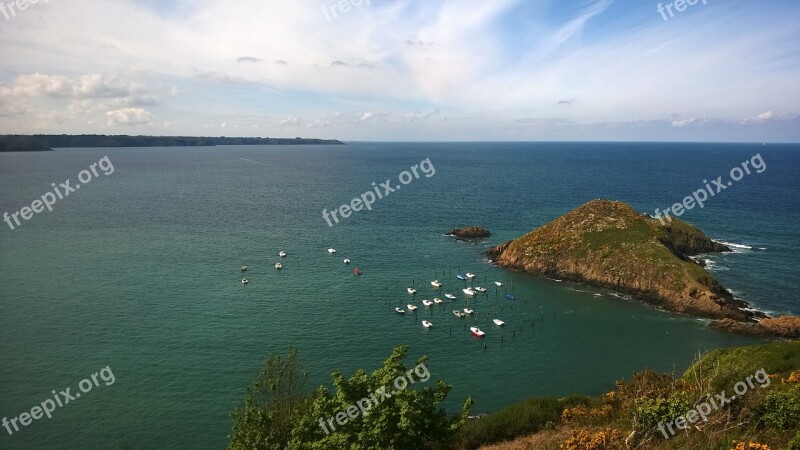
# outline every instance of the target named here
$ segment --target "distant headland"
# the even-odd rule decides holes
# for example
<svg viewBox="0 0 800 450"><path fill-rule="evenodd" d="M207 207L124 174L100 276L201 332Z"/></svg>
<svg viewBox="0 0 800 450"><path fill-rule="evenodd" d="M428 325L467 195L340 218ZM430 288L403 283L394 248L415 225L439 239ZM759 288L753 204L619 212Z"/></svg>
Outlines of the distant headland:
<svg viewBox="0 0 800 450"><path fill-rule="evenodd" d="M730 251L727 247L708 238L696 227L676 219L664 225L622 202L605 200L594 200L519 238L490 249L488 253L491 260L499 266L571 281L581 282L629 294L634 298L670 311L714 319L711 325L720 329L761 336L772 336L793 339L800 339L800 317L790 316L771 318L753 309L745 302L735 298L700 264L689 257L697 254Z"/></svg>
<svg viewBox="0 0 800 450"><path fill-rule="evenodd" d="M293 138L223 137L156 136L102 135L0 135L0 152L29 151L49 151L55 148L104 147L161 147L186 146L259 145L345 145L340 141L297 137Z"/></svg>

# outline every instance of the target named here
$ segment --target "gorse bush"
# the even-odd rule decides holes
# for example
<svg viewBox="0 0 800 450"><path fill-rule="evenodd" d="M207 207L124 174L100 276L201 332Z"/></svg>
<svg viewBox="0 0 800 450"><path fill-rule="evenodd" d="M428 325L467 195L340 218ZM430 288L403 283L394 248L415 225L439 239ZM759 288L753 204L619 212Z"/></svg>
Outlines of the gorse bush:
<svg viewBox="0 0 800 450"><path fill-rule="evenodd" d="M592 433L585 430L573 431L570 437L567 441L560 445L560 448L564 450L613 450L625 448L624 441L621 432L615 429L608 429Z"/></svg>
<svg viewBox="0 0 800 450"><path fill-rule="evenodd" d="M800 386L786 391L770 391L765 397L761 406L763 413L763 420L766 426L782 429L787 429L800 426Z"/></svg>
<svg viewBox="0 0 800 450"><path fill-rule="evenodd" d="M656 432L660 423L668 423L672 421L676 418L685 414L695 406L686 392L676 392L668 398L660 398L656 399L644 398L637 401L634 412L634 416L636 419L637 430L643 432Z"/></svg>

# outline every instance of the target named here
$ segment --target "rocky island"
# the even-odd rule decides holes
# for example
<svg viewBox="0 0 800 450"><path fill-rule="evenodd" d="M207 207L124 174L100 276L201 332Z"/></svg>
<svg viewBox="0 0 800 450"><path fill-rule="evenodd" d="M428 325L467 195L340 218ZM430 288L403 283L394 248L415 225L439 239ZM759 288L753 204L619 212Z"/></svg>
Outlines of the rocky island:
<svg viewBox="0 0 800 450"><path fill-rule="evenodd" d="M480 226L472 226L458 229L454 229L447 233L448 236L454 236L458 238L465 239L480 239L487 238L491 236L491 234L488 229Z"/></svg>
<svg viewBox="0 0 800 450"><path fill-rule="evenodd" d="M598 286L631 295L633 298L669 311L714 319L713 324L719 328L756 335L800 338L800 317L768 318L765 314L752 310L746 302L736 299L701 265L692 260L690 256L705 253L731 251L727 247L711 240L695 227L677 219L663 225L646 214L639 213L625 203L606 200L594 200L519 238L494 247L487 252L491 260L499 266L521 271Z"/></svg>

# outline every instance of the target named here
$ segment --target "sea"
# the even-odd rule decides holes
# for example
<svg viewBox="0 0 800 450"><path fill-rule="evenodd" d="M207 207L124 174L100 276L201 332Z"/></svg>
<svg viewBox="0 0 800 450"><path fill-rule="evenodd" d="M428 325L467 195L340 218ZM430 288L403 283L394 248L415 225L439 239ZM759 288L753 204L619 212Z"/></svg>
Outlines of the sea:
<svg viewBox="0 0 800 450"><path fill-rule="evenodd" d="M432 387L437 379L454 386L443 407L454 414L468 395L474 399L473 414L490 413L531 396L597 395L612 390L615 382L647 368L679 375L701 354L719 348L755 344L764 341L710 329L706 320L660 311L609 291L493 267L484 256L487 248L523 235L596 198L620 200L644 213L655 214L710 184L716 195L680 216L735 252L701 257L721 284L755 308L773 314L800 314L798 256L800 252L800 145L697 143L384 143L361 142L338 146L237 146L150 148L76 148L34 153L0 153L0 213L13 214L66 181L82 186L14 228L0 222L0 418L16 418L19 430L0 428L0 449L225 448L231 427L230 411L242 403L245 390L268 356L296 348L309 376L309 388L332 385L330 373L377 369L397 345L409 345L408 367L424 354L432 378L411 388ZM20 417L67 390L73 399L23 427ZM453 228L474 225L488 227L493 237L472 243L445 236ZM487 293L467 300L457 273L474 272L473 285L487 287ZM426 309L420 300L454 294L458 299ZM114 171L84 172L106 156ZM380 191L369 210L351 200ZM477 314L458 320L451 311L471 306ZM479 326L487 335L481 340L471 337L469 326ZM394 307L418 306L416 313L396 314ZM340 211L329 226L322 211ZM749 160L749 173L730 172ZM437 291L429 283L437 278L445 285ZM720 177L725 188L719 192L712 182ZM361 211L343 211L345 203Z"/></svg>

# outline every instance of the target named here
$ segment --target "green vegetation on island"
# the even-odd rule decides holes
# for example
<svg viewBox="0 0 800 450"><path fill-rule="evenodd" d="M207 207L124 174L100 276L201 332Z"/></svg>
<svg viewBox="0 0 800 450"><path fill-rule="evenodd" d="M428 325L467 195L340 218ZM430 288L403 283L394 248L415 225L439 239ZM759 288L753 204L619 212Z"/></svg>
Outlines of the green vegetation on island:
<svg viewBox="0 0 800 450"><path fill-rule="evenodd" d="M773 319L753 310L746 302L736 299L699 263L689 258L694 255L731 250L724 245L714 242L695 227L675 218L663 225L646 214L640 213L620 201L594 200L519 238L490 249L488 255L499 266L560 279L564 279L615 290L669 311L715 319L714 326L722 329L761 336L773 336L793 339L800 338L800 317L788 316Z"/></svg>
<svg viewBox="0 0 800 450"><path fill-rule="evenodd" d="M1 135L0 140L0 152L9 151L40 151L58 148L107 147L158 147L191 146L256 145L344 145L339 140L330 140L303 138L299 137L293 138L227 137L154 136L102 135Z"/></svg>

